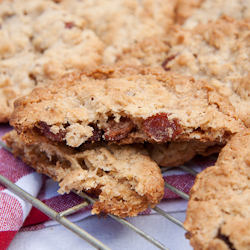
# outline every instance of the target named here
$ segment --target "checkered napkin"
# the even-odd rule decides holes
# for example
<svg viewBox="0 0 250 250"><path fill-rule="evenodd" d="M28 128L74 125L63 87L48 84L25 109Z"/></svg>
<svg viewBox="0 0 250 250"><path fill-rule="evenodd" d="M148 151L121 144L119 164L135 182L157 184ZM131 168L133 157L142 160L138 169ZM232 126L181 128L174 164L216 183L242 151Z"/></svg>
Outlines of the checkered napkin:
<svg viewBox="0 0 250 250"><path fill-rule="evenodd" d="M26 165L18 158L13 157L13 155L4 149L0 147L0 174L8 179L24 190L40 200L53 209L58 212L63 211L82 202L84 200L73 193L62 195L58 195L57 191L59 188L58 184L51 179L41 174L36 173L34 170ZM0 184L0 250L4 250L7 249L10 243L18 231L28 231L43 228L57 223L40 211L14 194L3 186ZM164 173L164 180L186 193L188 193L190 188L193 184L194 180L193 176L185 172L174 169ZM185 211L187 202L177 196L177 195L166 189L165 192L164 199L160 205L166 212L181 211ZM208 166L214 164L215 158L211 157L207 158L197 158L187 164L194 169L199 172ZM89 206L67 217L67 218L74 222L81 220L91 215L91 206ZM1 124L0 127L0 136L11 130L10 126ZM154 213L149 209L141 214L144 214Z"/></svg>

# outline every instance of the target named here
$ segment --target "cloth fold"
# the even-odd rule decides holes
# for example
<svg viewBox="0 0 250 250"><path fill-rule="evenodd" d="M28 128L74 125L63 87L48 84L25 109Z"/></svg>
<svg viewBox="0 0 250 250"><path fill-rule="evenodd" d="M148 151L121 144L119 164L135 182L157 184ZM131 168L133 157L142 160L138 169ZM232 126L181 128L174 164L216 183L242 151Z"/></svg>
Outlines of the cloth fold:
<svg viewBox="0 0 250 250"><path fill-rule="evenodd" d="M37 198L56 211L60 212L81 203L84 199L73 193L63 195L59 195L57 191L59 187L58 183L47 177L41 174L36 173L33 169L23 163L19 158L15 158L11 153L0 147L0 174L2 175L32 195ZM40 229L57 224L57 223L37 209L1 185L0 186L0 250L6 250L18 231L28 231ZM165 181L188 194L189 191L194 182L195 177L177 168L174 168L163 173ZM187 206L187 201L180 198L174 193L166 188L163 200L159 205L165 212L174 212L185 211ZM186 165L199 172L209 166L213 165L217 158L216 157L197 157L188 163ZM76 222L82 220L87 217L91 216L91 205L67 217L71 221ZM0 124L0 136L1 136L12 129L6 124ZM149 208L141 214L145 216L156 212Z"/></svg>

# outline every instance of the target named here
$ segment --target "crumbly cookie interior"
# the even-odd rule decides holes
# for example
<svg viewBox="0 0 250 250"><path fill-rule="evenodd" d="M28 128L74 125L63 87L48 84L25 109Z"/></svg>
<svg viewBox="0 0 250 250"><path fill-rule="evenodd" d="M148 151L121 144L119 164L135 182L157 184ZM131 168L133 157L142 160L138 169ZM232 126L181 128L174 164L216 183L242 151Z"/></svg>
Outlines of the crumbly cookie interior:
<svg viewBox="0 0 250 250"><path fill-rule="evenodd" d="M43 143L39 145L25 145L19 138L16 131L11 131L3 137L6 142L13 150L15 155L20 155L25 162L34 168L39 172L46 174L58 181L60 186L59 194L68 193L72 190L79 191L86 191L98 198L93 207L92 214L105 215L109 213L116 215L120 217L135 216L140 212L146 210L149 206L153 207L161 201L164 193L164 181L160 169L156 163L149 158L147 151L143 150L142 146L119 146L115 145L95 146L88 148L74 149L64 145L54 145Z"/></svg>

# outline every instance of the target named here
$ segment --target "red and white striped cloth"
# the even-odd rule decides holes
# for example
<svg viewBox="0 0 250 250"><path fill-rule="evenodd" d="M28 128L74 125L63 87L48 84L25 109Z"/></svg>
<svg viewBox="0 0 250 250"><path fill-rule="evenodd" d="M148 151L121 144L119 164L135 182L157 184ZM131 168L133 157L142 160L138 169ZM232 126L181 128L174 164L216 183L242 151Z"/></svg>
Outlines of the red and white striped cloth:
<svg viewBox="0 0 250 250"><path fill-rule="evenodd" d="M82 198L73 193L62 195L58 195L57 191L59 188L58 184L49 178L37 173L31 168L26 165L18 158L13 157L13 155L0 147L0 174L2 175L32 195L37 198L56 211L60 212L66 209L82 202ZM40 229L57 223L47 216L34 207L17 196L0 184L0 250L6 250L18 231L27 231ZM164 179L169 183L186 193L188 193L194 181L194 177L186 172L174 170L171 170L164 173ZM172 192L166 189L165 191L164 200L160 206L167 212L181 211L185 211L187 202L180 198ZM200 158L199 157L186 164L200 172L208 166L214 165L215 157ZM90 206L68 217L73 222L81 220L91 215L91 206ZM0 124L0 136L1 136L12 129L8 125ZM154 213L149 209L142 214Z"/></svg>

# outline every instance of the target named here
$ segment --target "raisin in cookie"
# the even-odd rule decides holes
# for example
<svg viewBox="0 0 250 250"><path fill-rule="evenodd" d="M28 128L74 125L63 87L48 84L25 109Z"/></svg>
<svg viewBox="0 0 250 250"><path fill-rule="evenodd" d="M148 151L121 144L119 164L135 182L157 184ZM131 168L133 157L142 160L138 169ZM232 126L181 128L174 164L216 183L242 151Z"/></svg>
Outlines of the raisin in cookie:
<svg viewBox="0 0 250 250"><path fill-rule="evenodd" d="M63 143L71 147L78 147L82 145L102 140L111 143L123 144L142 143L168 143L173 141L180 142L198 141L206 146L210 144L225 144L230 138L234 134L245 128L242 122L235 117L234 109L227 100L218 94L212 85L205 81L196 81L192 78L182 76L156 68L128 66L124 67L112 66L93 67L87 70L66 75L59 81L46 87L36 89L30 94L15 101L15 109L10 123L16 130L23 141L27 144L38 144L42 141L54 144Z"/></svg>
<svg viewBox="0 0 250 250"><path fill-rule="evenodd" d="M250 151L249 147L250 141L250 129L247 129L234 136L231 140L222 150L215 165L206 169L197 176L195 183L190 192L190 199L188 204L187 215L184 226L188 233L187 235L194 249L233 249L242 250L250 248L250 214L249 210L250 196Z"/></svg>
<svg viewBox="0 0 250 250"><path fill-rule="evenodd" d="M39 172L47 174L55 180L59 182L60 187L59 194L68 193L72 190L89 192L98 196L99 200L94 203L92 213L100 215L110 213L120 217L135 216L140 212L146 210L149 206L154 207L162 199L164 192L164 181L160 169L156 163L147 156L147 152L139 147L129 145L125 146L112 145L96 146L89 149L83 147L76 150L64 145L58 145L56 146L44 143L34 146L25 145L19 138L15 131L11 131L3 137L9 147L13 148L13 153L17 156L21 156L24 162L34 168Z"/></svg>

